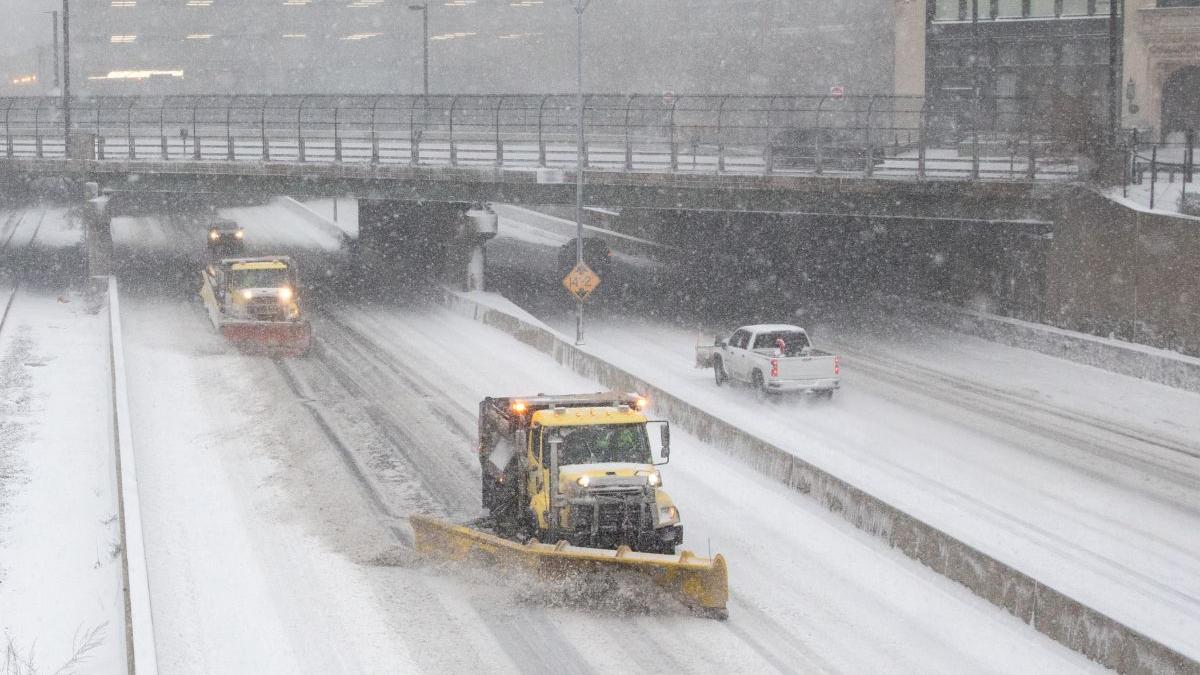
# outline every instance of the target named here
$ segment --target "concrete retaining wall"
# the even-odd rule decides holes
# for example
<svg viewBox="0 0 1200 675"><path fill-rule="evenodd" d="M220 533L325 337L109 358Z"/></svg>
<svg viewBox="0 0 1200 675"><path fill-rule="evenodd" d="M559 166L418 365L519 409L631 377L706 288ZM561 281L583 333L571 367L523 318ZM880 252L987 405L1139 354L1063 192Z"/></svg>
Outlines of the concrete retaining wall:
<svg viewBox="0 0 1200 675"><path fill-rule="evenodd" d="M815 466L707 412L641 380L637 376L578 349L551 330L454 293L445 294L446 304L454 311L498 329L551 356L580 375L595 379L611 389L642 392L650 395L658 412L697 437L730 454L763 474L809 496L854 525L1004 609L1060 643L1122 673L1173 673L1200 675L1200 664L1088 607ZM735 586L737 569L732 570Z"/></svg>
<svg viewBox="0 0 1200 675"><path fill-rule="evenodd" d="M950 306L927 303L924 309L926 314L936 317L942 324L951 329L1009 345L1190 391L1200 393L1200 359L1153 347L1098 337L1041 324L1033 323Z"/></svg>

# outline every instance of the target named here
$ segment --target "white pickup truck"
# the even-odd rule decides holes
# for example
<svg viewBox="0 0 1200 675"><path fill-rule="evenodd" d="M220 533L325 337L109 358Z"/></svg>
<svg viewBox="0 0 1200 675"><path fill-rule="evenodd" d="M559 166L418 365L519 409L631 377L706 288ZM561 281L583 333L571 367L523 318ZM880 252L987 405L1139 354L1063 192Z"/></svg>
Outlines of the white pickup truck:
<svg viewBox="0 0 1200 675"><path fill-rule="evenodd" d="M806 332L798 326L783 324L760 324L741 327L726 338L718 338L712 347L697 346L697 366L713 367L716 385L720 386L727 382L740 382L750 384L758 394L806 393L828 399L840 385L840 356L813 348Z"/></svg>

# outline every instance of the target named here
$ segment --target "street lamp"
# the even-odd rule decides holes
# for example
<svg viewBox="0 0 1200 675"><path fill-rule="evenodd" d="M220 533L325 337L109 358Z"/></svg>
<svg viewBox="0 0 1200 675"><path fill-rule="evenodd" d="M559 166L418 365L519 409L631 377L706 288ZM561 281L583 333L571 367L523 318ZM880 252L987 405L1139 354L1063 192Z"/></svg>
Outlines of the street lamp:
<svg viewBox="0 0 1200 675"><path fill-rule="evenodd" d="M583 263L583 205L584 183L584 107L582 71L583 55L582 43L583 37L583 13L592 0L570 0L577 16L577 52L576 56L577 76L577 153L576 176L576 241L577 267ZM584 326L583 299L577 299L577 321L576 344L581 346L584 341Z"/></svg>
<svg viewBox="0 0 1200 675"><path fill-rule="evenodd" d="M429 45L428 22L428 2L419 5L415 4L407 6L409 10L422 12L423 24L423 92L426 97L429 95Z"/></svg>

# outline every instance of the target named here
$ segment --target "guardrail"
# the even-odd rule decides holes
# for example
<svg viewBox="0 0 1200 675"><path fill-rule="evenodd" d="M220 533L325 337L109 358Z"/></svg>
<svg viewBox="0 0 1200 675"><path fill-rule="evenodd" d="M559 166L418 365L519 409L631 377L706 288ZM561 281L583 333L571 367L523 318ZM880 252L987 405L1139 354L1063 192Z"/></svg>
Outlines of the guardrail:
<svg viewBox="0 0 1200 675"><path fill-rule="evenodd" d="M993 98L945 102L903 96L657 96L596 94L584 96L584 166L600 170L761 174L784 173L1022 181L1075 179L1078 175L1076 148L1042 103L1031 99ZM448 95L444 96L260 96L96 97L72 102L72 158L318 162L353 162L423 166L575 167L577 112L574 95ZM58 158L68 155L60 98L9 98L0 100L4 142L0 155L9 158Z"/></svg>
<svg viewBox="0 0 1200 675"><path fill-rule="evenodd" d="M1152 209L1165 207L1169 210L1177 210L1182 213L1200 216L1200 196L1196 187L1190 187L1195 180L1197 136L1195 130L1188 130L1178 142L1153 143L1139 142L1135 132L1127 144L1123 195L1128 197L1133 186L1141 186L1146 194L1145 205ZM1177 180L1180 188L1178 197L1170 190L1173 199L1164 204L1162 199L1158 197L1161 187L1173 185Z"/></svg>
<svg viewBox="0 0 1200 675"><path fill-rule="evenodd" d="M110 365L112 378L117 472L119 516L122 536L122 549L126 620L126 650L129 672L152 675L158 672L156 648L139 496L126 379L126 368L120 314L120 304L117 280L111 276L107 278L110 331Z"/></svg>

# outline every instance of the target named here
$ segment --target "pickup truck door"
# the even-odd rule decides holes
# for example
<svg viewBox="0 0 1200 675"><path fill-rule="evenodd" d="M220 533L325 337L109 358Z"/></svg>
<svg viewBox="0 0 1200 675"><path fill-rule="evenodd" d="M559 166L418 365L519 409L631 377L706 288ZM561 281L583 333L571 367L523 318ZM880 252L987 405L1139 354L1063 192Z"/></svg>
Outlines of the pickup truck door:
<svg viewBox="0 0 1200 675"><path fill-rule="evenodd" d="M748 331L738 329L729 340L729 363L727 372L734 379L744 381L749 378L749 360L747 348L750 343L750 335Z"/></svg>

